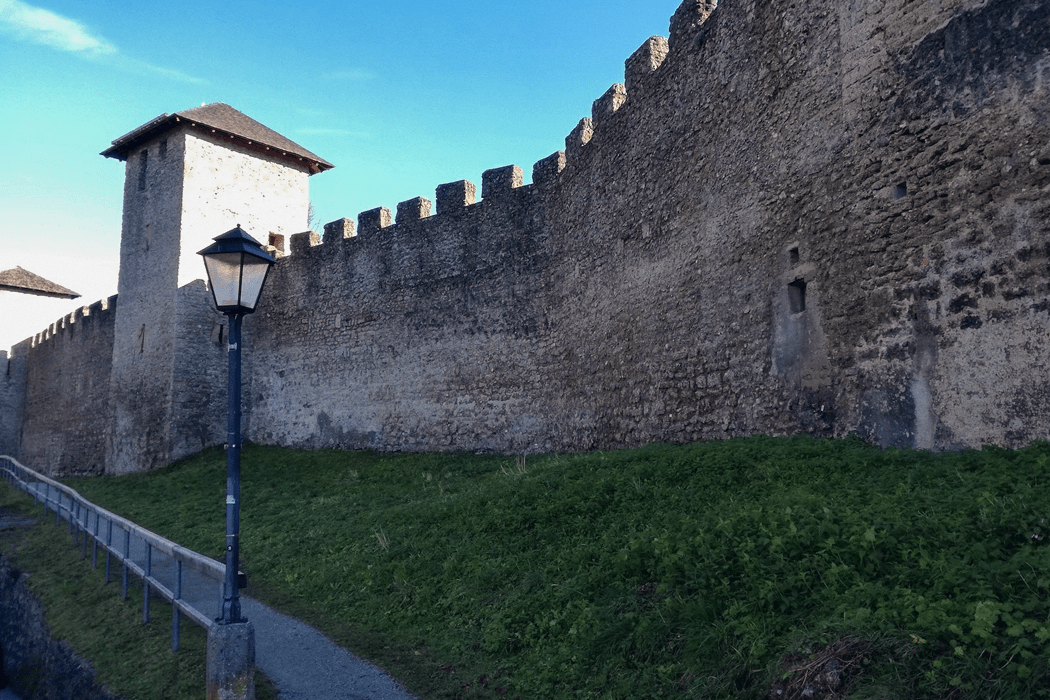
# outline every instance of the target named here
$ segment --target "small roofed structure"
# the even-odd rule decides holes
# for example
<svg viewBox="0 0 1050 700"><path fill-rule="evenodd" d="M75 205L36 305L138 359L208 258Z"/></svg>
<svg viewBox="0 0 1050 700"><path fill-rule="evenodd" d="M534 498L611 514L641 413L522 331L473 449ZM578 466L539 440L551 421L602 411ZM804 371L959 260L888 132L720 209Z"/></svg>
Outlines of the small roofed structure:
<svg viewBox="0 0 1050 700"><path fill-rule="evenodd" d="M17 266L12 269L0 271L0 291L9 291L47 297L66 299L78 299L79 294Z"/></svg>
<svg viewBox="0 0 1050 700"><path fill-rule="evenodd" d="M140 145L160 134L181 125L206 133L219 134L228 137L242 146L270 157L274 157L309 167L310 174L315 174L331 169L334 165L239 111L224 103L211 103L197 108L159 116L112 142L112 146L101 153L103 156L125 161L130 153Z"/></svg>

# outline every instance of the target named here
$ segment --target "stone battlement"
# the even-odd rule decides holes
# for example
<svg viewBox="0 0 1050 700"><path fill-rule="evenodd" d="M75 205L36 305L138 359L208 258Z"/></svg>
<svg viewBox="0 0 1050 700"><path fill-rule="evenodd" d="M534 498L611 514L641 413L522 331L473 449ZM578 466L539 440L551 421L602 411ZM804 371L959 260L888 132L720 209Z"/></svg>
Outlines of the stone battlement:
<svg viewBox="0 0 1050 700"><path fill-rule="evenodd" d="M533 186L553 186L569 161L568 153L577 156L603 122L617 112L628 100L628 85L642 91L668 55L669 46L667 38L655 36L647 40L625 63L625 83L613 85L600 97L593 102L591 117L583 119L564 140L566 148L536 162L532 169ZM299 242L292 247L300 250L333 240L351 238L366 232L373 233L400 223L428 218L433 215L448 213L477 204L475 183L465 180L438 185L435 190L436 210L432 212L432 201L422 196L396 204L396 218L392 218L390 210L382 207L362 212L358 215L356 233L352 219L343 218L325 225L325 233L320 242L315 242L307 232L293 235ZM485 171L482 175L481 202L523 186L523 170L515 164ZM707 11L697 10L696 21L701 24L709 15L715 3L711 2Z"/></svg>
<svg viewBox="0 0 1050 700"><path fill-rule="evenodd" d="M1044 87L1050 53L1050 8L1020 0L953 0L935 5L896 0L854 6L828 0L797 3L685 0L670 18L668 38L650 37L624 61L624 79L596 98L557 151L533 164L531 185L520 166L495 167L470 180L438 184L434 192L306 230L306 175L201 134L178 141L181 126L128 152L122 255L154 255L155 268L121 283L121 303L59 319L24 354L11 357L0 395L23 422L0 426L0 440L19 443L23 462L71 471L119 472L153 467L223 440L225 325L201 283L180 285L175 260L196 245L164 215L187 158L207 177L188 210L187 230L220 230L236 221L265 235L277 256L258 311L245 320L245 437L258 443L308 447L525 452L612 448L661 441L683 442L753 434L855 435L880 445L946 449L992 444L1019 446L1050 433L1050 411L1041 377L1050 374L1050 287L1045 282L1050 250L1050 97ZM249 218L264 199L275 225Z"/></svg>
<svg viewBox="0 0 1050 700"><path fill-rule="evenodd" d="M70 331L79 325L93 322L100 323L112 322L112 318L116 311L116 305L117 295L112 295L106 299L97 301L92 304L81 307L50 324L46 329L32 336L32 348L46 342L65 332Z"/></svg>

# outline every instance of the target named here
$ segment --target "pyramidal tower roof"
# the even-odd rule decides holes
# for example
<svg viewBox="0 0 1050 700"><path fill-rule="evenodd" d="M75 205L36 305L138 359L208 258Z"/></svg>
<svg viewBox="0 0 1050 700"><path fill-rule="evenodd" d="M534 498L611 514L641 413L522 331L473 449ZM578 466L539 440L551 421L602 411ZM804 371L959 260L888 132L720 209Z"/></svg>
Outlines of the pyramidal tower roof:
<svg viewBox="0 0 1050 700"><path fill-rule="evenodd" d="M332 164L248 116L224 103L211 103L197 108L159 116L113 141L111 146L100 154L123 161L139 145L179 126L184 126L197 131L224 136L241 145L266 156L305 165L315 174L333 168Z"/></svg>
<svg viewBox="0 0 1050 700"><path fill-rule="evenodd" d="M0 271L0 290L17 292L41 296L70 299L79 298L79 294L20 267L16 267L12 269Z"/></svg>

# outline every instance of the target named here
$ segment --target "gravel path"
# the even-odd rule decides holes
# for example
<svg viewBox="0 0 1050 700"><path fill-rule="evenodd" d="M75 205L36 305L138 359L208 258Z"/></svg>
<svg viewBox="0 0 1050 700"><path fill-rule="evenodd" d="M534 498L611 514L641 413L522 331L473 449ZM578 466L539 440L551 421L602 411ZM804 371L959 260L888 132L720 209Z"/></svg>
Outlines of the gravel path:
<svg viewBox="0 0 1050 700"><path fill-rule="evenodd" d="M281 700L415 700L415 696L409 694L379 668L354 656L311 627L293 618L281 614L250 598L241 597L242 612L255 628L256 644L256 664L277 686Z"/></svg>

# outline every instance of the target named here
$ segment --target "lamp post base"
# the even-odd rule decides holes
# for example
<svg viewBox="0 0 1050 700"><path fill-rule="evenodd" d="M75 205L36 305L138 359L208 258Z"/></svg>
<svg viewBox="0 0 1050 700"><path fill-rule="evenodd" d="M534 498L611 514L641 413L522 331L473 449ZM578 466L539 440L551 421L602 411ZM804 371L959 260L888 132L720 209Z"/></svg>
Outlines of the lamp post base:
<svg viewBox="0 0 1050 700"><path fill-rule="evenodd" d="M208 631L206 658L206 700L255 700L255 642L254 629L250 622L223 624L213 624Z"/></svg>

